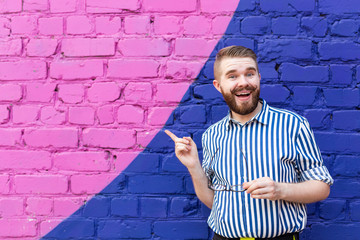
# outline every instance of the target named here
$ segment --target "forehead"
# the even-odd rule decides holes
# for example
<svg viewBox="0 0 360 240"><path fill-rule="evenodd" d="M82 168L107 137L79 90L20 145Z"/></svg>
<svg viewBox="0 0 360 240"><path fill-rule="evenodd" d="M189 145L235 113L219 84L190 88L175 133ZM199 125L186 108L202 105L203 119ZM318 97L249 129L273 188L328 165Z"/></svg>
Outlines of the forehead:
<svg viewBox="0 0 360 240"><path fill-rule="evenodd" d="M256 62L251 58L249 57L227 57L221 60L220 69L222 73L222 74L226 74L226 72L235 70L238 71L244 71L250 68L258 69L257 68Z"/></svg>

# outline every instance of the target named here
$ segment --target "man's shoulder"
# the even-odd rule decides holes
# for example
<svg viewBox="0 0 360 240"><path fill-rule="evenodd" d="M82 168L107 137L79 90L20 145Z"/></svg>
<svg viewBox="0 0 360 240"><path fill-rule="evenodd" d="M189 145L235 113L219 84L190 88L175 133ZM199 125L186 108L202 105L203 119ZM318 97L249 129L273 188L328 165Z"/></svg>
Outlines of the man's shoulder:
<svg viewBox="0 0 360 240"><path fill-rule="evenodd" d="M283 117L292 119L294 121L299 122L303 123L302 122L306 121L306 118L300 115L299 114L289 110L282 108L278 108L270 106L269 107L269 113L274 114L272 115L277 115L279 117Z"/></svg>
<svg viewBox="0 0 360 240"><path fill-rule="evenodd" d="M229 119L228 115L226 115L226 116L217 122L208 127L203 134L203 136L211 134L215 133L213 132L215 131L221 131L221 130L226 128L226 125Z"/></svg>

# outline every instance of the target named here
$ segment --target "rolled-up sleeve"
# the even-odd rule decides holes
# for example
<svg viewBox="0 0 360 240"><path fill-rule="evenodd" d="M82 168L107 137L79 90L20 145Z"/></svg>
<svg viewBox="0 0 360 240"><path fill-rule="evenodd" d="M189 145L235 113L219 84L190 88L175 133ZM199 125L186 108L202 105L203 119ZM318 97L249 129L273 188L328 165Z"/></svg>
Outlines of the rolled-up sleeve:
<svg viewBox="0 0 360 240"><path fill-rule="evenodd" d="M333 180L326 166L324 166L322 157L319 149L315 141L313 133L307 120L305 118L300 124L299 130L296 139L296 147L297 155L296 159L298 171L300 176L300 181L313 180L317 180L322 181L330 185L333 185Z"/></svg>

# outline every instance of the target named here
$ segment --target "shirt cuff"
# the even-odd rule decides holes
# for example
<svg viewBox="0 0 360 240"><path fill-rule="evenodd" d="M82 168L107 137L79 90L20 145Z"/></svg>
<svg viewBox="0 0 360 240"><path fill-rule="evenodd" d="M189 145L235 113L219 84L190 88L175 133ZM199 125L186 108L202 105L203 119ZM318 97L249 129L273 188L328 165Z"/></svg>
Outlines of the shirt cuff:
<svg viewBox="0 0 360 240"><path fill-rule="evenodd" d="M333 184L333 180L329 173L327 168L325 167L327 166L321 166L315 168L309 169L303 172L302 173L300 177L301 181L313 180L317 180L322 181L326 183L331 186Z"/></svg>

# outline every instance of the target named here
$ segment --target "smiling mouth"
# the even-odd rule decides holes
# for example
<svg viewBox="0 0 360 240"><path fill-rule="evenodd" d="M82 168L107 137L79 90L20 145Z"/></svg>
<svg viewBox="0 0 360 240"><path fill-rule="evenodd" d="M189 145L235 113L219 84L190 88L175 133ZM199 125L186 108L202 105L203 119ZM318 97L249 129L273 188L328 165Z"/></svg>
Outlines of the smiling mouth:
<svg viewBox="0 0 360 240"><path fill-rule="evenodd" d="M238 97L246 97L250 96L251 93L249 92L247 93L236 93L235 95Z"/></svg>

